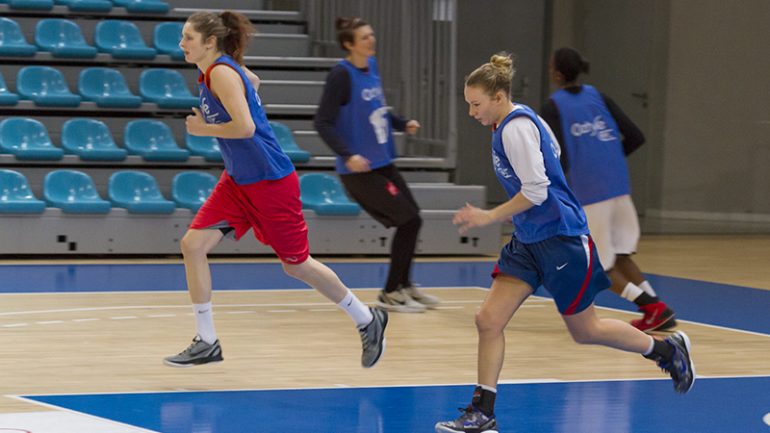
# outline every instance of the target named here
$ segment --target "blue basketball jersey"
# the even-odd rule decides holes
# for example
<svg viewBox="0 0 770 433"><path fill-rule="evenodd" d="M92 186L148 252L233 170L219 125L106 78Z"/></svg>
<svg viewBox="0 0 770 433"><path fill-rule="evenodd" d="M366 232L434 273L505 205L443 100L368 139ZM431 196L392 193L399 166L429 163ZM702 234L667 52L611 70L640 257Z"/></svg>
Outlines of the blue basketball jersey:
<svg viewBox="0 0 770 433"><path fill-rule="evenodd" d="M593 86L583 85L580 93L572 93L563 89L556 92L551 96L559 111L564 143L562 143L568 156L569 184L582 205L587 205L620 196L630 194L630 181L619 130L600 93Z"/></svg>
<svg viewBox="0 0 770 433"><path fill-rule="evenodd" d="M515 109L498 125L493 134L492 148L494 169L498 179L510 198L514 196L521 190L522 184L505 152L502 137L503 128L515 117L527 117L537 126L540 137L540 152L543 158L546 175L550 182L547 199L541 204L512 217L515 228L514 236L522 243L531 243L538 242L557 235L576 236L589 233L585 215L578 201L567 185L558 157L558 153L550 135L531 108L517 104Z"/></svg>
<svg viewBox="0 0 770 433"><path fill-rule="evenodd" d="M294 167L290 160L280 147L262 107L260 99L256 91L239 65L230 56L224 55L216 60L209 69L218 64L227 65L239 73L245 87L246 96L251 116L255 125L255 133L251 138L235 139L217 138L223 157L226 170L238 185L248 184L264 180L273 180L283 178L294 171ZM216 124L225 123L232 120L222 104L210 91L205 75L201 74L199 78L199 103L201 111L206 122Z"/></svg>
<svg viewBox="0 0 770 433"><path fill-rule="evenodd" d="M374 169L389 165L396 156L389 115L375 58L371 56L368 60L368 71L364 72L345 60L340 61L349 73L351 85L350 101L340 108L336 121L336 129L347 145L350 153L362 155L370 161L370 168ZM351 173L345 165L345 159L337 156L336 171L341 174L347 174Z"/></svg>

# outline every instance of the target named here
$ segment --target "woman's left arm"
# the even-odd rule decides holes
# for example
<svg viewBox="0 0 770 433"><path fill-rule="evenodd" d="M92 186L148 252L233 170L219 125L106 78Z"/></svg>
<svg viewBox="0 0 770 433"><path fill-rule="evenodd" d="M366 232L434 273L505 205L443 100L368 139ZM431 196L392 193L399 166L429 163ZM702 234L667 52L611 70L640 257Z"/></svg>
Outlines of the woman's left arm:
<svg viewBox="0 0 770 433"><path fill-rule="evenodd" d="M187 116L186 123L188 134L200 136L211 136L220 138L233 139L249 138L254 135L256 127L251 115L245 93L245 87L239 74L231 68L226 66L217 66L210 71L211 92L220 100L232 121L218 124L207 124L198 109L193 108L194 115Z"/></svg>

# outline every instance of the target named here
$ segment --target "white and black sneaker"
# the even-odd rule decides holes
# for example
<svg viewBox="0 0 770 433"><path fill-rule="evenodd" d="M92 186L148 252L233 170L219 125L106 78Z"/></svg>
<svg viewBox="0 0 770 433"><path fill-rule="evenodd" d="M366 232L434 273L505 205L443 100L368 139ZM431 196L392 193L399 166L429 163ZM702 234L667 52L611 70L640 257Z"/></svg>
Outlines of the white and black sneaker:
<svg viewBox="0 0 770 433"><path fill-rule="evenodd" d="M175 355L164 358L163 363L169 366L182 368L211 363L215 363L223 361L222 351L219 340L211 344L207 343L201 339L199 335L196 335L189 347L177 355Z"/></svg>
<svg viewBox="0 0 770 433"><path fill-rule="evenodd" d="M406 313L422 313L426 311L426 306L416 301L403 289L400 289L390 292L381 291L378 295L376 305L379 307L390 311Z"/></svg>
<svg viewBox="0 0 770 433"><path fill-rule="evenodd" d="M436 308L437 305L441 303L441 299L436 296L428 294L421 289L411 284L406 286L401 286L401 290L402 290L407 294L415 301L425 306L426 308L431 309Z"/></svg>
<svg viewBox="0 0 770 433"><path fill-rule="evenodd" d="M370 308L373 318L369 324L359 329L362 343L362 352L361 363L364 368L369 368L375 365L381 357L385 348L385 332L388 322L388 315L387 311L377 308Z"/></svg>

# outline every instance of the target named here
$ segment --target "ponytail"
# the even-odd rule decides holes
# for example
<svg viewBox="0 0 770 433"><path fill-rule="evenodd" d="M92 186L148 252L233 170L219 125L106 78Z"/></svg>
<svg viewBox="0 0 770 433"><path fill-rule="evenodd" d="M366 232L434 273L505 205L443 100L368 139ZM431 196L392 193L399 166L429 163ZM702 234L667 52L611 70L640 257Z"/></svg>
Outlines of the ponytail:
<svg viewBox="0 0 770 433"><path fill-rule="evenodd" d="M206 12L197 12L190 16L187 21L192 24L194 30L202 35L204 41L213 35L216 39L217 50L221 51L230 56L239 64L243 64L243 58L250 36L255 31L249 20L242 14L230 11L225 11L220 13Z"/></svg>

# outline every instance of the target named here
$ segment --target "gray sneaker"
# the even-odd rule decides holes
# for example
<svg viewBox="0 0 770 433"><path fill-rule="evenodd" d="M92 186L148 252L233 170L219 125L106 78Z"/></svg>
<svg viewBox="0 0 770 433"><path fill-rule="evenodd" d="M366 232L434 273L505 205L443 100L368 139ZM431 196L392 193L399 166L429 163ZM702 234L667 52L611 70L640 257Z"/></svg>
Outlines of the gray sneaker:
<svg viewBox="0 0 770 433"><path fill-rule="evenodd" d="M407 294L415 301L425 306L426 308L431 309L435 308L437 305L441 303L441 299L433 295L424 292L424 291L413 285L407 286L402 286L401 290L402 290Z"/></svg>
<svg viewBox="0 0 770 433"><path fill-rule="evenodd" d="M212 344L207 343L201 339L199 335L196 335L187 349L177 355L167 357L162 361L169 366L182 368L211 363L215 363L223 361L222 350L218 339Z"/></svg>
<svg viewBox="0 0 770 433"><path fill-rule="evenodd" d="M387 311L377 308L370 308L373 318L372 322L362 328L359 328L362 344L362 352L361 363L364 368L369 368L374 366L379 360L385 349L385 331L388 321L388 315Z"/></svg>
<svg viewBox="0 0 770 433"><path fill-rule="evenodd" d="M424 313L426 310L426 306L416 301L403 289L400 289L390 292L381 291L378 295L376 305L381 308L392 311L406 313Z"/></svg>

